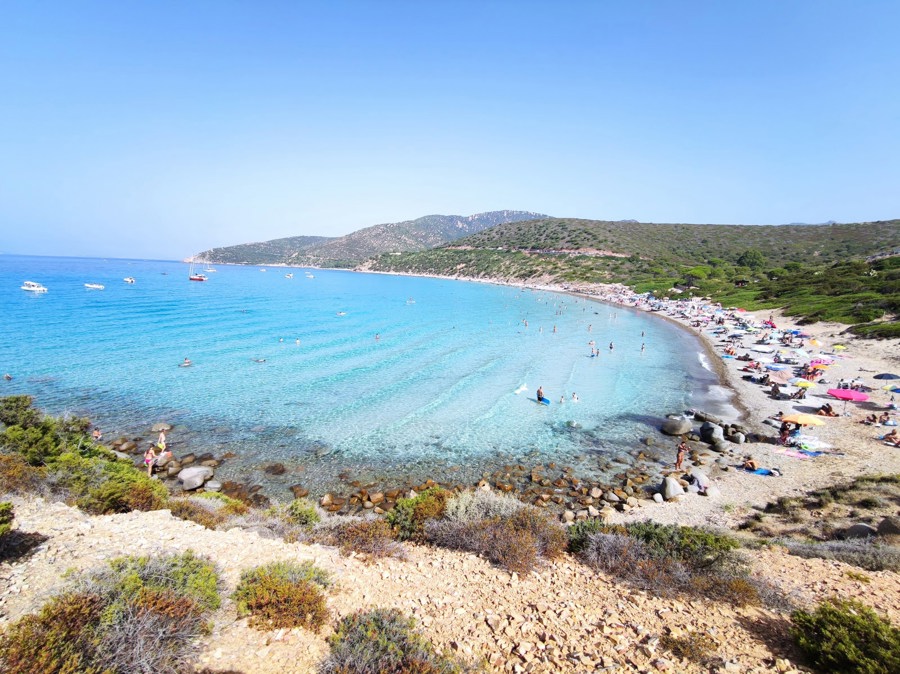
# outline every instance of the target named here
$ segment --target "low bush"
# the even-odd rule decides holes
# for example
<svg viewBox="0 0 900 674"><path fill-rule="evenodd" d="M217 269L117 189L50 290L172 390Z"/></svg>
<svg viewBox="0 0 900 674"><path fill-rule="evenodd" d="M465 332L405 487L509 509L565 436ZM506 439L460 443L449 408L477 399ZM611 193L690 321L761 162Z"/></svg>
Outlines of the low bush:
<svg viewBox="0 0 900 674"><path fill-rule="evenodd" d="M4 548L5 539L12 529L12 525L14 518L14 514L13 505L8 502L2 502L0 505L0 550Z"/></svg>
<svg viewBox="0 0 900 674"><path fill-rule="evenodd" d="M797 644L815 666L824 671L851 674L890 674L900 671L900 630L866 606L854 600L834 600L820 603L811 614L800 609L792 614L792 635Z"/></svg>
<svg viewBox="0 0 900 674"><path fill-rule="evenodd" d="M790 540L782 540L778 542L785 546L790 554L806 558L817 558L835 560L871 571L880 571L885 570L900 572L900 548L893 546L867 540L855 540L831 541L816 543L801 542Z"/></svg>
<svg viewBox="0 0 900 674"><path fill-rule="evenodd" d="M443 516L446 520L464 523L475 522L496 517L507 517L524 507L523 503L514 497L498 494L494 492L479 489L475 490L462 492L447 500Z"/></svg>
<svg viewBox="0 0 900 674"><path fill-rule="evenodd" d="M286 514L291 523L295 524L302 527L311 527L320 521L321 517L315 505L305 498L301 498L293 500L287 507Z"/></svg>
<svg viewBox="0 0 900 674"><path fill-rule="evenodd" d="M0 494L7 493L14 493L19 494L38 491L42 476L42 469L30 466L20 454L0 452Z"/></svg>
<svg viewBox="0 0 900 674"><path fill-rule="evenodd" d="M232 597L236 603L239 615L250 615L250 625L263 629L303 627L317 632L328 620L328 611L322 589L330 584L329 574L310 563L275 562L245 571Z"/></svg>
<svg viewBox="0 0 900 674"><path fill-rule="evenodd" d="M250 510L249 506L241 500L230 497L220 492L210 491L203 491L193 497L205 502L209 502L213 504L215 510L225 517L236 515L244 515Z"/></svg>
<svg viewBox="0 0 900 674"><path fill-rule="evenodd" d="M671 596L684 593L698 593L716 599L722 599L738 605L756 604L761 602L758 587L749 577L747 564L735 551L739 544L731 538L697 529L646 522L639 522L617 527L605 527L581 540L579 555L589 566L621 577L643 589L653 592L660 596Z"/></svg>
<svg viewBox="0 0 900 674"><path fill-rule="evenodd" d="M38 614L25 616L11 625L0 638L0 670L9 674L101 674L106 670L99 656L97 633L105 603L99 595L70 592L50 600Z"/></svg>
<svg viewBox="0 0 900 674"><path fill-rule="evenodd" d="M527 573L534 569L542 560L555 558L565 551L567 542L565 530L535 507L523 505L508 515L472 521L449 520L445 519L427 522L425 538L433 544L443 547L474 552L507 570L519 573Z"/></svg>
<svg viewBox="0 0 900 674"><path fill-rule="evenodd" d="M47 602L39 614L25 617L12 624L0 640L0 670L12 674L73 673L106 674L117 672L147 672L174 674L189 670L197 638L206 632L206 614L219 605L216 571L210 563L189 551L183 554L160 557L129 557L113 560L105 569L76 578L74 589Z"/></svg>
<svg viewBox="0 0 900 674"><path fill-rule="evenodd" d="M586 519L576 522L567 528L568 542L568 550L573 553L578 553L584 550L591 535L598 533L607 533L609 530L609 526L605 524L600 519L595 518L591 519ZM624 533L624 527L620 530Z"/></svg>
<svg viewBox="0 0 900 674"><path fill-rule="evenodd" d="M422 543L425 539L424 530L426 521L430 519L439 519L443 514L451 493L439 487L433 487L423 491L412 498L403 498L398 500L395 507L387 514L387 521L394 528L398 540L404 541L409 540Z"/></svg>
<svg viewBox="0 0 900 674"><path fill-rule="evenodd" d="M709 661L715 652L717 644L708 634L699 632L689 632L681 636L663 635L660 639L660 645L677 657L701 664Z"/></svg>
<svg viewBox="0 0 900 674"><path fill-rule="evenodd" d="M353 552L362 554L377 558L392 557L405 558L404 547L396 541L394 532L390 525L382 519L361 519L347 523L335 529L336 538L342 554L347 555Z"/></svg>
<svg viewBox="0 0 900 674"><path fill-rule="evenodd" d="M366 612L358 612L341 620L329 640L331 651L319 668L320 674L387 674L391 673L430 674L458 674L467 670L464 665L437 652L431 643L415 631L415 622L395 609L377 609Z"/></svg>
<svg viewBox="0 0 900 674"><path fill-rule="evenodd" d="M225 520L215 508L211 508L202 503L198 503L190 498L174 498L169 500L168 507L174 517L185 520L192 521L208 529L213 530Z"/></svg>

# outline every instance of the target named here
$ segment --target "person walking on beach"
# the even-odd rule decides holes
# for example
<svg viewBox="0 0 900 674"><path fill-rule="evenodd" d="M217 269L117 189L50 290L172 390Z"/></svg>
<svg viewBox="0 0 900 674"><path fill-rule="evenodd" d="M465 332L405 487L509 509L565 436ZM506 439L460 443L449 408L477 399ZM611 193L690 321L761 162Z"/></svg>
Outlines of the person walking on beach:
<svg viewBox="0 0 900 674"><path fill-rule="evenodd" d="M675 467L676 470L681 470L684 458L689 448L686 443L683 437L677 448Z"/></svg>

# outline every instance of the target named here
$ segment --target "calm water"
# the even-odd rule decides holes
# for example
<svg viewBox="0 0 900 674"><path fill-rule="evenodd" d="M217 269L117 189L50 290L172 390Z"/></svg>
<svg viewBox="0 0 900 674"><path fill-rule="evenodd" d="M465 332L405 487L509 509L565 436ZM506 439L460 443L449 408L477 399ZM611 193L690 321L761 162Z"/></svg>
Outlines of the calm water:
<svg viewBox="0 0 900 674"><path fill-rule="evenodd" d="M609 460L628 461L623 451L634 448L655 416L692 407L714 408L725 399L714 375L703 367L701 349L695 338L665 322L640 313L552 293L453 281L317 270L220 266L207 283L188 282L188 265L175 262L0 256L0 305L5 324L0 335L0 370L14 374L13 382L0 382L2 394L29 393L50 413L73 412L90 416L109 436L149 436L149 426L162 419L177 426L170 436L176 450L238 454L218 471L221 476L264 480L260 467L275 460L290 468L279 484L301 483L317 492L332 487L341 472L363 481L442 476L449 469L462 481L478 479L482 472L510 462L559 462L586 472L610 471ZM50 292L38 295L19 290L24 279L43 283ZM548 408L533 401L539 384L553 402ZM105 291L85 289L85 282L105 284ZM592 338L602 353L590 358ZM188 356L193 367L177 366Z"/></svg>

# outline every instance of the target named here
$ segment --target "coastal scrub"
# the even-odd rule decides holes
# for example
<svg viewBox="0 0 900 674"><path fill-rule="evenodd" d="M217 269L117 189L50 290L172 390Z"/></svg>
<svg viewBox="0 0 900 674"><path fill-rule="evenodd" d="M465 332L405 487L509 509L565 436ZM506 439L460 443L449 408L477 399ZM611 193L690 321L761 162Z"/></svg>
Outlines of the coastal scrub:
<svg viewBox="0 0 900 674"><path fill-rule="evenodd" d="M284 561L271 563L244 571L232 598L236 603L239 616L250 615L250 625L262 629L303 627L317 632L326 622L329 615L323 590L331 584L330 575L310 562L298 563Z"/></svg>

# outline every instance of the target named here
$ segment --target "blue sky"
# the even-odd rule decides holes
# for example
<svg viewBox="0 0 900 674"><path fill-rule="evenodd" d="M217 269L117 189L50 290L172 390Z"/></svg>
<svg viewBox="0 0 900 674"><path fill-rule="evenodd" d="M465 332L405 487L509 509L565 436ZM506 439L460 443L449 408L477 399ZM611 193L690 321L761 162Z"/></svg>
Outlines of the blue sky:
<svg viewBox="0 0 900 674"><path fill-rule="evenodd" d="M342 235L364 226L436 213L465 214L498 209L532 210L560 216L668 222L767 224L900 218L900 2L758 1L486 2L482 1L280 2L192 1L114 2L9 0L0 8L0 252L178 259L209 247L302 234Z"/></svg>

